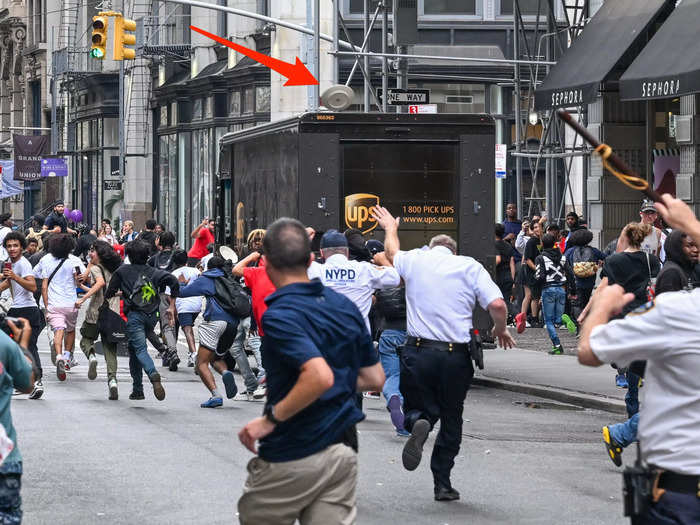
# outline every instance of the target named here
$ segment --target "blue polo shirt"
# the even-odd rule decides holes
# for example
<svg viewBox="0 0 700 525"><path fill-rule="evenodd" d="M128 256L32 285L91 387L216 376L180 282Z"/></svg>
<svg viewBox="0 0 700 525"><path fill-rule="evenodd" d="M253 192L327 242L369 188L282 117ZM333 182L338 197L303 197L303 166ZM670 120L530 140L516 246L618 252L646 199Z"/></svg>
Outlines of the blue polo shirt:
<svg viewBox="0 0 700 525"><path fill-rule="evenodd" d="M355 399L356 386L359 368L375 365L379 359L359 310L350 300L326 287L317 278L307 283L297 283L285 286L266 298L267 309L261 319L265 334L261 348L262 360L266 373L268 392L268 403L275 404L285 397L297 381L302 365L313 358L323 357L334 373L334 385L312 404L288 420L278 425L273 432L260 441L259 456L268 462L280 462L300 459L316 453L341 440L347 428L364 419L364 414L357 406Z"/></svg>

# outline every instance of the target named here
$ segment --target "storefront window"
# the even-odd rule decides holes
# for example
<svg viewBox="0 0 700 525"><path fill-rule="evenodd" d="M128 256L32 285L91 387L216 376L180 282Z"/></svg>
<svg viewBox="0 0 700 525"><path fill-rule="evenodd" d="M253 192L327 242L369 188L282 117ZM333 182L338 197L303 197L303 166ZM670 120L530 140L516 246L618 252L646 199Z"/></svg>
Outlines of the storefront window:
<svg viewBox="0 0 700 525"><path fill-rule="evenodd" d="M159 214L159 219L166 225L166 229L176 227L178 215L177 212L178 208L177 203L178 190L177 185L177 152L175 134L165 135L159 137L159 171L160 179Z"/></svg>
<svg viewBox="0 0 700 525"><path fill-rule="evenodd" d="M253 113L255 107L255 103L254 99L255 97L255 93L253 88L248 88L244 90L243 112L247 114L249 113Z"/></svg>
<svg viewBox="0 0 700 525"><path fill-rule="evenodd" d="M230 102L229 107L230 105L229 115L241 115L241 93L238 91L234 91L230 93Z"/></svg>
<svg viewBox="0 0 700 525"><path fill-rule="evenodd" d="M255 102L256 106L255 111L259 113L269 112L271 103L271 88L268 86L261 86L256 88Z"/></svg>

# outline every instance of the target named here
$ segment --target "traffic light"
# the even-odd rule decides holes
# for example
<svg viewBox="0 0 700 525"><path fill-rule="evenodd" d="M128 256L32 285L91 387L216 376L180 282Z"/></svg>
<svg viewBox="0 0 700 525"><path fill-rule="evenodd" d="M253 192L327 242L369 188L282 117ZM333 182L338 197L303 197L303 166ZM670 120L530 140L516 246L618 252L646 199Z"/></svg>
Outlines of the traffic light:
<svg viewBox="0 0 700 525"><path fill-rule="evenodd" d="M106 50L108 26L108 17L101 14L100 15L94 16L92 26L93 28L91 40L92 44L90 52L90 57L97 59L104 59L106 54Z"/></svg>
<svg viewBox="0 0 700 525"><path fill-rule="evenodd" d="M136 29L137 25L135 21L125 18L120 14L114 17L114 33L113 56L113 60L133 60L135 57L135 50L130 48L126 48L127 45L134 45L137 39L133 33Z"/></svg>

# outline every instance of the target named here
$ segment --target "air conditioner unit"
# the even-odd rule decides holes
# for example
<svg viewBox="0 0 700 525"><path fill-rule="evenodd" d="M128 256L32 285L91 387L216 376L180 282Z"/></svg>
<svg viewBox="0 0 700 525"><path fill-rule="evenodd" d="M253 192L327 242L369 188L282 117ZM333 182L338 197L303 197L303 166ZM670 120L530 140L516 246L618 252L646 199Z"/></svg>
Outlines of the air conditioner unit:
<svg viewBox="0 0 700 525"><path fill-rule="evenodd" d="M689 144L693 143L693 129L694 119L692 115L674 115L675 125L675 139L678 144Z"/></svg>

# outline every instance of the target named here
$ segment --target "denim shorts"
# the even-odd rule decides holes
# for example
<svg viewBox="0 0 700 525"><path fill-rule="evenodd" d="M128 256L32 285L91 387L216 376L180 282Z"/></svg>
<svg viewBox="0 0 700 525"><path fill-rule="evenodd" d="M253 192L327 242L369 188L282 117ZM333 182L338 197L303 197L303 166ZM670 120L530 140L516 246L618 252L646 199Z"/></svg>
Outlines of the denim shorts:
<svg viewBox="0 0 700 525"><path fill-rule="evenodd" d="M0 474L0 524L5 525L11 525L20 524L22 520L21 497L20 493L21 489L21 474Z"/></svg>
<svg viewBox="0 0 700 525"><path fill-rule="evenodd" d="M178 322L181 327L188 326L193 326L195 321L199 314L199 312L190 313L186 312L177 314Z"/></svg>

